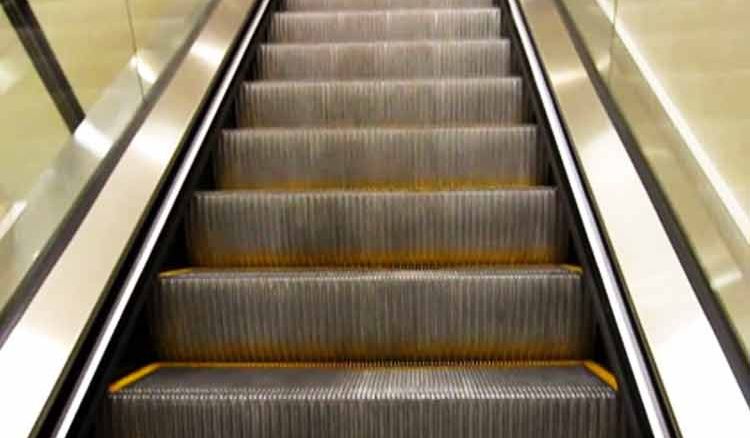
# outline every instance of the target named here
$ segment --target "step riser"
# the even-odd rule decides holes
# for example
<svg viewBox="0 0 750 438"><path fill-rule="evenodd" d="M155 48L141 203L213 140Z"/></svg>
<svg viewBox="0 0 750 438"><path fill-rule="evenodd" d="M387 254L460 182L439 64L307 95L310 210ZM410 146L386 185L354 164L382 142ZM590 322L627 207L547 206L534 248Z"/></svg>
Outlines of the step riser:
<svg viewBox="0 0 750 438"><path fill-rule="evenodd" d="M306 273L247 274L222 272L211 275L196 274L162 278L151 307L153 332L159 356L180 361L331 361L354 360L556 360L588 357L593 337L590 307L581 290L579 276L559 270L534 272L462 271L385 272L363 274L314 272Z"/></svg>
<svg viewBox="0 0 750 438"><path fill-rule="evenodd" d="M388 265L494 263L558 263L566 253L567 239L555 189L462 192L389 193L331 192L289 194L257 193L204 193L196 195L191 205L188 224L188 239L193 263L198 266Z"/></svg>
<svg viewBox="0 0 750 438"><path fill-rule="evenodd" d="M367 10L390 9L440 9L477 8L487 8L495 6L493 0L411 0L407 1L401 0L360 0L356 1L346 0L285 0L284 4L285 10L292 11L324 11L347 10Z"/></svg>
<svg viewBox="0 0 750 438"><path fill-rule="evenodd" d="M522 80L516 78L488 79L431 81L291 83L248 83L243 87L239 104L240 127L360 127L387 126L391 127L514 124L522 123L525 115Z"/></svg>
<svg viewBox="0 0 750 438"><path fill-rule="evenodd" d="M500 12L497 8L457 11L419 11L340 13L285 13L274 16L272 21L269 38L270 42L287 43L358 42L387 41L448 40L485 39L501 37Z"/></svg>
<svg viewBox="0 0 750 438"><path fill-rule="evenodd" d="M196 403L176 397L170 404L133 402L112 409L118 420L114 437L157 437L161 438L206 437L235 437L274 438L291 437L350 438L484 438L493 437L538 438L576 437L609 438L616 437L616 428L612 426L615 409L608 400L571 401L564 404L553 398L531 402L510 404L502 400L470 400L448 403L370 400L353 403L318 403L270 400L233 400L229 397L206 403Z"/></svg>
<svg viewBox="0 0 750 438"><path fill-rule="evenodd" d="M373 130L250 130L225 132L215 158L215 171L220 189L276 189L385 188L421 189L481 187L542 184L544 170L542 152L537 140L536 129L531 126L499 129Z"/></svg>
<svg viewBox="0 0 750 438"><path fill-rule="evenodd" d="M260 79L283 80L326 80L448 78L506 76L510 74L510 47L506 41L440 43L432 42L362 44L312 45L280 45L262 46L260 54L260 61L256 76Z"/></svg>

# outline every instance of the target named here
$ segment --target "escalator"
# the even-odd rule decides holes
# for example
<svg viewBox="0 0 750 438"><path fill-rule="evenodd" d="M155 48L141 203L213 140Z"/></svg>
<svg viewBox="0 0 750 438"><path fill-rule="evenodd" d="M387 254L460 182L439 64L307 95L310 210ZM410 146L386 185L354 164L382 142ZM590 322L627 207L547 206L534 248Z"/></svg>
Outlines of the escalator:
<svg viewBox="0 0 750 438"><path fill-rule="evenodd" d="M223 129L180 223L182 237L161 243L172 256L146 293L146 303L128 351L149 351L124 358L120 378L113 380L99 409L96 435L118 437L255 436L418 437L602 437L633 436L621 380L616 378L593 288L576 245L568 198L562 192L530 85L522 74L522 52L511 39L507 16L489 0L286 0L282 9L268 17L267 40L252 53L248 79L236 92L233 122Z"/></svg>

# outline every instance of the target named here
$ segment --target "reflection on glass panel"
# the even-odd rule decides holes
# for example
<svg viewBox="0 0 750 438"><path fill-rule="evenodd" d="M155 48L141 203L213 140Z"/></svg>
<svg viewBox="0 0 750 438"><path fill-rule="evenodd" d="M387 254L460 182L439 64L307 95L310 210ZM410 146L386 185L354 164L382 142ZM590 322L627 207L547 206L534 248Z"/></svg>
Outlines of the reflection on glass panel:
<svg viewBox="0 0 750 438"><path fill-rule="evenodd" d="M607 77L610 61L610 48L613 34L612 23L615 12L615 0L562 0L571 19L576 25L584 44L599 72L603 77Z"/></svg>
<svg viewBox="0 0 750 438"><path fill-rule="evenodd" d="M750 75L750 47L745 42L750 11L744 2L732 0L665 1L619 0L616 27L618 42L612 58L619 64L632 64L631 75L612 76L611 88L620 96L618 103L634 129L644 153L667 195L714 290L718 293L739 335L747 347L750 343L750 256L750 176L745 159L746 140L750 134L750 109L747 105ZM655 120L645 123L636 119L647 101L653 102ZM661 124L659 131L668 139L659 146L647 136L652 124ZM639 88L638 99L621 98Z"/></svg>
<svg viewBox="0 0 750 438"><path fill-rule="evenodd" d="M100 99L104 91L116 81L120 75L127 75L127 85L122 92L141 92L137 77L133 67L134 45L129 23L126 0L31 0L31 6L82 106L86 112Z"/></svg>
<svg viewBox="0 0 750 438"><path fill-rule="evenodd" d="M130 0L139 64L138 69L145 92L153 85L199 21L211 0Z"/></svg>
<svg viewBox="0 0 750 438"><path fill-rule="evenodd" d="M618 0L613 16L603 12L615 32L609 53L610 65L609 74L603 77L616 104L625 118L646 160L661 186L712 288L717 294L746 350L750 351L750 209L750 175L746 158L746 139L750 137L750 108L747 104L750 93L750 47L747 43L747 23L750 19L750 9L742 0L665 0L656 2L649 0ZM600 30L579 14L571 13L575 25L583 36ZM601 57L601 49L588 45L594 56ZM561 0L569 9L575 9L573 0Z"/></svg>
<svg viewBox="0 0 750 438"><path fill-rule="evenodd" d="M32 186L55 158L69 134L67 127L27 55L15 31L5 15L0 12L0 137L2 156L0 156L0 240L9 240L10 231L27 207L26 198ZM12 290L0 287L0 310L10 298ZM13 271L19 269L13 260L3 259L4 270Z"/></svg>
<svg viewBox="0 0 750 438"><path fill-rule="evenodd" d="M750 78L750 47L746 43L747 32L744 26L750 18L750 10L742 1L677 1L647 2L643 0L621 0L617 18L618 35L655 93L670 120L686 144L687 151L701 170L707 183L712 185L746 244L750 243L750 187L742 182L747 172L743 162L732 158L741 156L750 127L746 123L750 117L750 110L747 106L747 85Z"/></svg>
<svg viewBox="0 0 750 438"><path fill-rule="evenodd" d="M145 94L205 15L207 0L29 0L30 9L16 15L0 12L0 93L4 104L0 113L0 126L3 145L0 153L0 330L6 330L33 296L33 288L20 287L25 279L35 278L40 268L53 264L64 241L82 209L82 200L99 188L129 141L122 137L143 107ZM56 93L57 100L52 100L44 84L68 82L73 92ZM18 38L19 31L24 33L24 43L45 41L43 57L31 49L32 58ZM59 67L52 73L33 65L32 60L57 59ZM58 97L65 94L65 102L76 102L76 117L61 117L66 113ZM22 17L34 25L28 26L17 17ZM80 114L79 102L85 114Z"/></svg>
<svg viewBox="0 0 750 438"><path fill-rule="evenodd" d="M64 122L28 57L17 35L5 15L0 12L0 94L2 101L0 107L0 136L2 155L0 162L0 217L12 211L15 203L26 195L31 184L35 181L57 153L69 134ZM4 228L0 224L0 232Z"/></svg>
<svg viewBox="0 0 750 438"><path fill-rule="evenodd" d="M50 247L57 230L74 207L82 192L108 153L113 143L142 102L142 92L133 69L128 67L134 49L124 0L106 0L95 2L83 0L33 0L28 3L19 2L0 10L3 51L0 67L0 83L3 99L1 132L3 143L0 158L0 267L0 312L43 253ZM48 89L53 89L58 102L73 103L80 113L64 122L64 107L56 106ZM107 136L101 135L93 142L78 141L75 136L101 131L104 126L112 127ZM96 111L97 103L108 111ZM57 70L41 67L56 64ZM25 45L20 42L19 34L23 35ZM24 297L15 303L26 302ZM100 102L107 95L108 101Z"/></svg>

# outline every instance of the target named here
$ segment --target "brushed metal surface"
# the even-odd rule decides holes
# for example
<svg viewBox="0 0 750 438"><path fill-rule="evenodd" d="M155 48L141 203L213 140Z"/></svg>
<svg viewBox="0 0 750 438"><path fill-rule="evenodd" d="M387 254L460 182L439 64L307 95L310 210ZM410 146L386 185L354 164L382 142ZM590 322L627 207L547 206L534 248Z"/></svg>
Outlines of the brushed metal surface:
<svg viewBox="0 0 750 438"><path fill-rule="evenodd" d="M276 43L356 42L425 40L429 39L454 40L500 38L500 10L494 8L466 10L401 11L330 12L318 13L281 13L274 16L271 26L269 40Z"/></svg>
<svg viewBox="0 0 750 438"><path fill-rule="evenodd" d="M494 77L511 75L510 46L508 40L492 39L471 41L430 41L318 44L271 44L262 46L256 72L257 78L263 80L334 80L426 78Z"/></svg>
<svg viewBox="0 0 750 438"><path fill-rule="evenodd" d="M607 87L630 126L644 157L663 191L712 289L717 296L745 353L750 361L750 206L750 173L744 160L750 113L746 106L749 52L745 45L736 43L746 35L744 23L750 18L750 11L741 3L728 1L712 2L703 0L685 3L668 0L656 5L634 1L622 1L617 4L617 13L609 23L615 34L611 47L612 67ZM663 31L668 22L670 32Z"/></svg>
<svg viewBox="0 0 750 438"><path fill-rule="evenodd" d="M262 192L200 192L195 195L188 214L186 238L192 263L198 266L226 266L371 265L499 263L559 263L567 253L567 232L556 188L534 188L501 190L404 192L332 191L284 193Z"/></svg>
<svg viewBox="0 0 750 438"><path fill-rule="evenodd" d="M664 392L669 411L683 437L741 436L750 428L750 411L721 347L685 273L633 164L605 111L569 38L559 38L567 33L553 0L520 0L520 4L535 40L572 140L576 157L585 176L602 229L607 237L624 284L659 383ZM705 400L721 400L721 409L711 410L711 419L707 422ZM651 410L654 432L665 433L657 413Z"/></svg>
<svg viewBox="0 0 750 438"><path fill-rule="evenodd" d="M203 270L163 275L151 301L151 330L159 357L171 361L208 362L387 360L554 360L587 358L593 353L594 325L591 303L581 287L579 272L553 267L473 268L454 270L290 270L250 271Z"/></svg>
<svg viewBox="0 0 750 438"><path fill-rule="evenodd" d="M570 17L577 25L577 30L599 74L604 78L609 77L614 30L612 26L611 20L616 14L617 0L558 0L561 5L566 10Z"/></svg>
<svg viewBox="0 0 750 438"><path fill-rule="evenodd" d="M96 103L88 108L87 116L69 139L60 145L60 149L22 199L13 204L13 210L0 221L0 308L4 307L11 299L32 267L39 262L39 257L54 239L60 227L79 204L82 192L95 176L98 169L107 164L107 155L116 152L118 138L127 130L129 123L143 103L143 96L132 71L128 70L115 78Z"/></svg>
<svg viewBox="0 0 750 438"><path fill-rule="evenodd" d="M571 437L602 438L616 436L618 423L617 393L582 366L509 368L492 366L376 367L265 367L259 365L251 368L194 368L166 367L125 388L110 395L113 424L112 436L116 438L152 436L164 437L297 437L422 437L426 438L485 437L544 438L549 437Z"/></svg>
<svg viewBox="0 0 750 438"><path fill-rule="evenodd" d="M523 123L526 114L523 83L520 78L506 78L468 79L335 82L275 82L265 81L244 83L238 103L239 125L245 127L369 127L374 126L389 127L440 127L451 126L513 124Z"/></svg>
<svg viewBox="0 0 750 438"><path fill-rule="evenodd" d="M336 188L401 189L430 189L538 185L544 182L544 170L542 153L535 126L530 125L507 127L412 129L258 129L225 131L214 160L218 189L246 189L287 190Z"/></svg>
<svg viewBox="0 0 750 438"><path fill-rule="evenodd" d="M10 335L0 349L0 411L13 414L2 423L2 436L7 437L26 437L35 432L37 419L46 411L49 398L57 393L59 380L65 373L71 357L79 346L79 342L110 281L152 201L153 196L195 116L226 54L253 4L243 0L223 0L215 7L173 78L138 131L67 247Z"/></svg>

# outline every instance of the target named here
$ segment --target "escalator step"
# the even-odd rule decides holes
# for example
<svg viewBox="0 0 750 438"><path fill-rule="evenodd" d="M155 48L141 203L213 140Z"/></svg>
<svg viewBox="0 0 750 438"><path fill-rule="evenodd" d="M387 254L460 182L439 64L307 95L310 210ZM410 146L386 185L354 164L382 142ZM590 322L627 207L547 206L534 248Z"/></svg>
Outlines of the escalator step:
<svg viewBox="0 0 750 438"><path fill-rule="evenodd" d="M493 0L380 0L285 0L285 10L296 11L347 10L367 10L390 9L435 9L444 8L448 9L465 8L487 8L495 6Z"/></svg>
<svg viewBox="0 0 750 438"><path fill-rule="evenodd" d="M195 195L188 214L187 237L192 263L197 266L279 266L341 264L348 265L449 264L482 263L553 263L561 261L567 250L567 239L556 189L551 188L472 191L394 192L342 191L298 192L200 192Z"/></svg>
<svg viewBox="0 0 750 438"><path fill-rule="evenodd" d="M391 11L296 13L278 13L272 19L269 42L298 43L345 42L402 41L441 39L457 40L499 38L501 34L501 19L500 10L495 8L486 9Z"/></svg>
<svg viewBox="0 0 750 438"><path fill-rule="evenodd" d="M391 81L339 82L259 82L244 84L240 97L239 107L240 127L317 127L426 126L506 124L522 123L525 114L523 86L521 78L499 78L491 79Z"/></svg>
<svg viewBox="0 0 750 438"><path fill-rule="evenodd" d="M518 269L493 267L455 270L386 270L364 271L338 270L247 271L197 270L163 274L151 305L151 326L159 357L189 362L234 361L460 360L555 360L588 357L592 350L593 324L590 305L581 288L579 272L571 269L548 267Z"/></svg>
<svg viewBox="0 0 750 438"><path fill-rule="evenodd" d="M595 365L573 363L555 366L530 366L513 368L501 365L360 367L283 364L277 367L261 364L232 367L154 366L139 373L112 387L109 394L110 410L113 419L112 436L116 438L137 437L324 437L407 438L503 437L526 438L564 437L604 438L617 435L617 391L594 373Z"/></svg>
<svg viewBox="0 0 750 438"><path fill-rule="evenodd" d="M264 129L225 131L215 157L215 171L220 189L288 189L417 188L427 189L537 185L543 183L542 151L538 143L536 127L531 126L440 129Z"/></svg>
<svg viewBox="0 0 750 438"><path fill-rule="evenodd" d="M261 46L257 75L258 79L287 80L341 80L364 79L446 78L504 76L510 75L510 46L507 40L486 40L451 42L431 41L372 43L316 44L274 44Z"/></svg>
<svg viewBox="0 0 750 438"><path fill-rule="evenodd" d="M545 140L535 124L528 83L518 76L514 54L496 0L280 0L277 12L261 23L259 36L240 74L247 79L232 96L234 115L210 156L214 167L200 175L200 187L217 190L193 192L184 216L185 240L167 249L170 263L185 262L189 268L162 273L149 289L143 336L133 336L129 358L116 364L120 368L152 356L164 360L136 371L109 386L99 437L360 437L364 438L559 437L604 438L622 436L621 408L615 377L586 358L602 357L592 303L580 269L569 265L569 230L560 189L543 185L550 180Z"/></svg>

